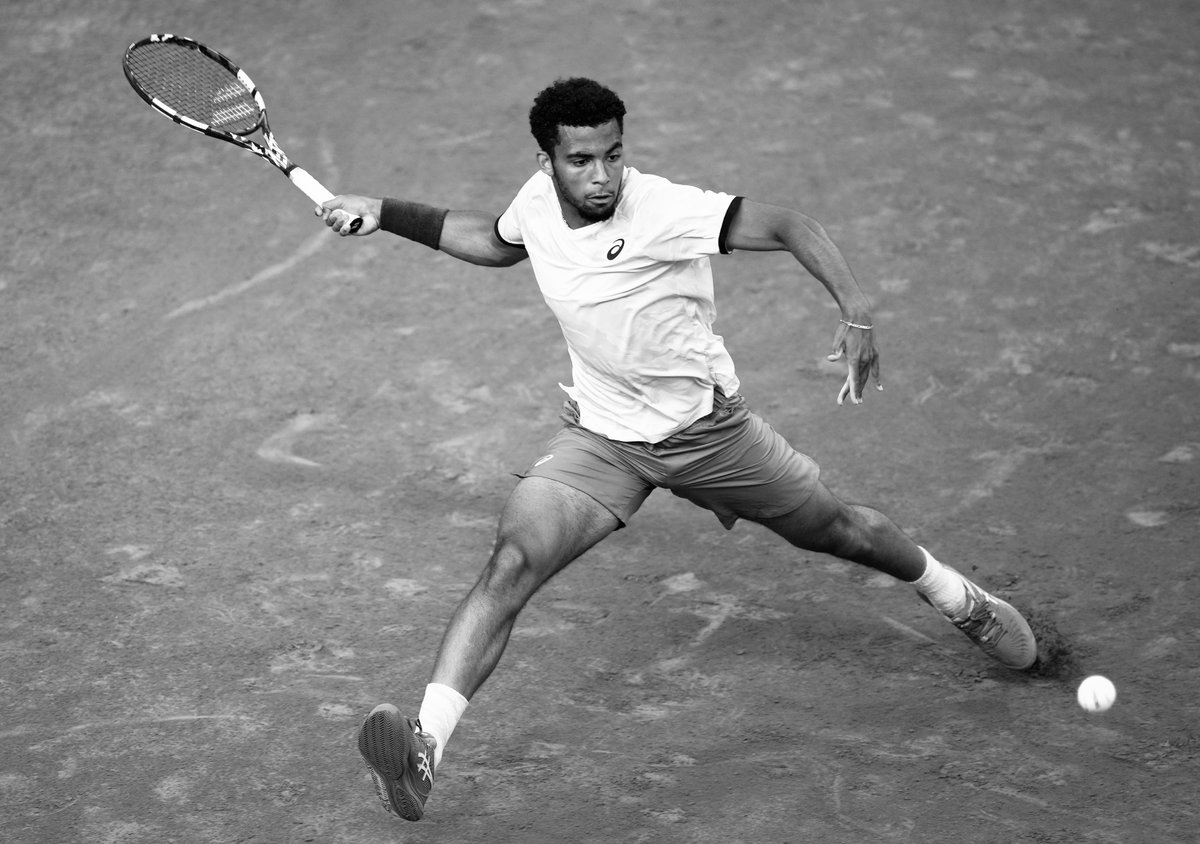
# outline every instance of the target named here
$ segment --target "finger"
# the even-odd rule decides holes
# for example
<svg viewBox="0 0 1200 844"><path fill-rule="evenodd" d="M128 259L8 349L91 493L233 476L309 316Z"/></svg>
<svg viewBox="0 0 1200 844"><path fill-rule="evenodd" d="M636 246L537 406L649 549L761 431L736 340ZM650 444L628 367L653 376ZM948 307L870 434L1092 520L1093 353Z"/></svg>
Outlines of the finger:
<svg viewBox="0 0 1200 844"><path fill-rule="evenodd" d="M847 384L849 388L849 396L853 404L861 404L862 400L861 393L861 384L862 378L857 364L851 364L848 368Z"/></svg>
<svg viewBox="0 0 1200 844"><path fill-rule="evenodd" d="M827 360L834 361L841 359L846 353L846 340L848 332L847 326L840 322L834 336L831 352L827 357Z"/></svg>
<svg viewBox="0 0 1200 844"><path fill-rule="evenodd" d="M851 387L849 379L847 379L839 392L837 399L837 403L839 406L843 405L846 398L850 391Z"/></svg>
<svg viewBox="0 0 1200 844"><path fill-rule="evenodd" d="M867 362L861 365L856 383L858 387L858 394L861 400L869 384L872 376L873 366Z"/></svg>
<svg viewBox="0 0 1200 844"><path fill-rule="evenodd" d="M335 212L340 209L341 205L340 197L333 197L320 204L319 209L319 213L327 219Z"/></svg>

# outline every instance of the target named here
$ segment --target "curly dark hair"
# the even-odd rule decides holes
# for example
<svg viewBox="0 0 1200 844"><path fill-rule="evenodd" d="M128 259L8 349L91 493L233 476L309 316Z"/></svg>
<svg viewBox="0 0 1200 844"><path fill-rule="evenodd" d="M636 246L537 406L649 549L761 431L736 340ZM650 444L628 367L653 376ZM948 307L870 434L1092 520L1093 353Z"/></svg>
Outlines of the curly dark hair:
<svg viewBox="0 0 1200 844"><path fill-rule="evenodd" d="M556 80L536 96L529 117L531 131L540 148L552 156L557 143L560 126L583 127L595 127L614 119L623 133L623 121L626 111L624 103L612 90L593 80L581 77Z"/></svg>

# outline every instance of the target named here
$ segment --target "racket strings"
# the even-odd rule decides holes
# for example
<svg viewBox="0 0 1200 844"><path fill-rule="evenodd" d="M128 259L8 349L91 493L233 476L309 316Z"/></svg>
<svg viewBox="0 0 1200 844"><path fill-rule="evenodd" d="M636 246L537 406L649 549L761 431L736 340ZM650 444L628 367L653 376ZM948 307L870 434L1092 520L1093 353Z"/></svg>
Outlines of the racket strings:
<svg viewBox="0 0 1200 844"><path fill-rule="evenodd" d="M234 72L221 63L198 50L183 44L168 42L149 42L130 52L128 59L129 69L136 83L148 94L184 117L236 135L248 134L259 127L262 113L253 93Z"/></svg>

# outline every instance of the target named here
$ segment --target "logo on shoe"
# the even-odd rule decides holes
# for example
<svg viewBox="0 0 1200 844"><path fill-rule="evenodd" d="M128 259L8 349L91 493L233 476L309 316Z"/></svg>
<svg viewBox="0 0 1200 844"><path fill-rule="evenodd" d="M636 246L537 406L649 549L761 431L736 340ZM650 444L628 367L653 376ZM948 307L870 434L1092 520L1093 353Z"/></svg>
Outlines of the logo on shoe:
<svg viewBox="0 0 1200 844"><path fill-rule="evenodd" d="M606 256L609 261L615 260L619 256L625 245L625 240L622 238L618 238L608 251Z"/></svg>
<svg viewBox="0 0 1200 844"><path fill-rule="evenodd" d="M424 780L432 786L433 780L433 772L431 767L429 754L426 752L418 752L419 763L417 767L418 771Z"/></svg>

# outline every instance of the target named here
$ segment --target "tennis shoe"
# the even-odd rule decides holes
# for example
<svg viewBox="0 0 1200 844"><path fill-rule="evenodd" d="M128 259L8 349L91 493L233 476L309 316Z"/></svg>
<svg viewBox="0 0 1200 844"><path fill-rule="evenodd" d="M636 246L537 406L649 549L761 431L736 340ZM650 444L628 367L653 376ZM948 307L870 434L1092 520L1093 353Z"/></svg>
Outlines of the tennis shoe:
<svg viewBox="0 0 1200 844"><path fill-rule="evenodd" d="M423 817L425 804L434 781L434 752L437 742L433 736L421 731L420 720L402 717L397 709L389 704L380 704L373 709L364 720L358 734L358 748L372 776L378 797L387 811L409 821L418 821Z"/></svg>
<svg viewBox="0 0 1200 844"><path fill-rule="evenodd" d="M1021 613L1008 603L983 590L950 566L945 567L963 581L967 601L963 610L955 614L946 614L946 618L987 654L1009 668L1024 670L1033 666L1037 659L1037 642L1030 626Z"/></svg>

